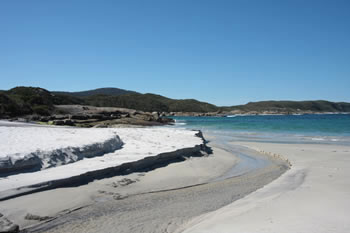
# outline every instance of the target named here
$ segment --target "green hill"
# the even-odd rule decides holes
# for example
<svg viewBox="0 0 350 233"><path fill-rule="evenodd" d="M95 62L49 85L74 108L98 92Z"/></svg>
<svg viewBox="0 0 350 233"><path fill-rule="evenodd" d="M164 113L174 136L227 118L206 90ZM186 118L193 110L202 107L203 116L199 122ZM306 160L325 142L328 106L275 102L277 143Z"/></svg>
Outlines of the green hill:
<svg viewBox="0 0 350 233"><path fill-rule="evenodd" d="M141 94L136 92L128 91L116 88L102 88L90 91L76 92L50 92L44 89L36 87L18 87L5 91L0 91L0 117L11 117L31 114L46 115L53 113L55 109L55 105L88 105L100 107L119 107L151 112L155 111L160 112L195 112L199 113L216 112L224 112L228 113L234 111L243 112L254 112L258 113L269 112L286 113L303 112L350 112L350 103L340 102L338 103L320 100L318 101L270 101L252 102L242 105L227 107L218 107L214 105L192 99L177 100L154 94Z"/></svg>
<svg viewBox="0 0 350 233"><path fill-rule="evenodd" d="M227 111L231 111L238 110L247 112L250 111L254 111L261 112L265 111L288 112L306 111L319 112L350 112L350 103L340 102L333 102L321 100L316 101L271 101L249 102L248 104L228 107L223 107L222 110Z"/></svg>
<svg viewBox="0 0 350 233"><path fill-rule="evenodd" d="M119 107L151 112L155 111L160 112L210 112L217 111L219 108L214 105L191 99L180 100L176 100L153 94L142 94L115 88L103 88L90 91L76 92L50 92L44 89L35 87L17 87L7 91L0 92L0 116L19 116L29 114L49 115L54 109L54 105L69 105L73 104L88 105L100 107Z"/></svg>
<svg viewBox="0 0 350 233"><path fill-rule="evenodd" d="M176 100L167 98L159 95L151 94L138 94L129 94L117 96L109 96L105 95L91 96L85 99L86 103L90 105L102 107L120 107L152 112L154 111L163 112L208 112L217 111L219 108L213 105L195 100Z"/></svg>
<svg viewBox="0 0 350 233"><path fill-rule="evenodd" d="M55 110L54 105L71 104L84 104L85 102L83 99L72 96L64 95L55 95L48 91L42 88L34 87L16 87L7 91L0 91L0 116L7 116L11 117L32 114L45 115L49 115Z"/></svg>
<svg viewBox="0 0 350 233"><path fill-rule="evenodd" d="M136 92L115 88L101 88L93 90L78 92L52 92L58 97L60 97L61 104L70 104L68 103L74 99L66 99L75 97L75 104L84 104L102 107L120 107L140 110L145 111L174 112L211 112L219 110L215 105L198 101L193 99L176 100L153 94L141 94Z"/></svg>
<svg viewBox="0 0 350 233"><path fill-rule="evenodd" d="M0 93L0 117L8 116L12 117L13 116L23 115L27 113L27 111L23 109L23 108L7 95L4 93Z"/></svg>
<svg viewBox="0 0 350 233"><path fill-rule="evenodd" d="M77 92L53 92L61 101L66 97L75 98L78 103L80 99L80 104L84 104L101 107L120 107L133 109L152 112L152 111L165 112L211 112L219 110L217 106L207 103L191 99L179 100L171 99L163 96L152 94L141 94L136 92L115 88L101 88L96 90Z"/></svg>
<svg viewBox="0 0 350 233"><path fill-rule="evenodd" d="M54 98L52 94L48 91L44 89L40 88L28 87L18 87L8 90L10 91L5 91L0 94L0 116L17 116L29 114L49 115L54 108Z"/></svg>
<svg viewBox="0 0 350 233"><path fill-rule="evenodd" d="M85 91L73 92L63 92L59 91L53 92L51 93L58 95L65 95L77 97L88 97L96 95L103 95L116 96L128 94L134 94L138 92L136 92L127 90L116 88L99 88L97 89Z"/></svg>

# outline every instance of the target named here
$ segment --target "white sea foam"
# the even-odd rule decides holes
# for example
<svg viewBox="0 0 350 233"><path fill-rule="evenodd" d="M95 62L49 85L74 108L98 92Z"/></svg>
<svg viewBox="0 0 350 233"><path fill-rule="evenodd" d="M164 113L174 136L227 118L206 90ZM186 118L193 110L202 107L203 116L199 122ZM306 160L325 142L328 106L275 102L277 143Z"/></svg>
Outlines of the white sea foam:
<svg viewBox="0 0 350 233"><path fill-rule="evenodd" d="M176 126L180 126L187 125L187 123L185 121L181 120L176 120L175 118L175 124Z"/></svg>
<svg viewBox="0 0 350 233"><path fill-rule="evenodd" d="M324 141L326 139L322 138L311 138L311 140L316 141Z"/></svg>

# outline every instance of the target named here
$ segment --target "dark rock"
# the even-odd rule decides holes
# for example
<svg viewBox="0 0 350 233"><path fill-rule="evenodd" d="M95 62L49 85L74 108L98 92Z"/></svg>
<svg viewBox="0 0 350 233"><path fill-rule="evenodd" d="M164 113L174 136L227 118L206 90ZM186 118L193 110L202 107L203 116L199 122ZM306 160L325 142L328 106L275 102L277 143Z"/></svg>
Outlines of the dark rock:
<svg viewBox="0 0 350 233"><path fill-rule="evenodd" d="M0 119L10 119L11 118L10 115L2 114L0 114Z"/></svg>
<svg viewBox="0 0 350 233"><path fill-rule="evenodd" d="M44 122L48 122L50 119L50 117L44 116L45 117L40 117L39 121Z"/></svg>
<svg viewBox="0 0 350 233"><path fill-rule="evenodd" d="M31 115L33 116L29 116L30 121L38 121L42 118L40 116L36 115Z"/></svg>
<svg viewBox="0 0 350 233"><path fill-rule="evenodd" d="M64 125L64 121L62 120L54 120L51 122L55 125Z"/></svg>
<svg viewBox="0 0 350 233"><path fill-rule="evenodd" d="M89 117L86 115L80 114L82 115L73 115L72 114L71 119L76 120L87 120Z"/></svg>
<svg viewBox="0 0 350 233"><path fill-rule="evenodd" d="M113 119L120 119L121 118L121 114L116 114L114 113L109 116Z"/></svg>
<svg viewBox="0 0 350 233"><path fill-rule="evenodd" d="M174 120L170 118L165 117L161 117L156 121L164 124L170 124L175 123L175 120Z"/></svg>
<svg viewBox="0 0 350 233"><path fill-rule="evenodd" d="M103 114L93 114L89 115L89 118L97 119L101 120L105 117L104 116Z"/></svg>
<svg viewBox="0 0 350 233"><path fill-rule="evenodd" d="M61 126L65 125L69 126L73 126L75 125L74 121L73 121L69 119L66 119L62 120L54 120L52 123L55 125Z"/></svg>
<svg viewBox="0 0 350 233"><path fill-rule="evenodd" d="M69 119L66 119L62 122L64 122L64 125L73 126L75 125L74 121L73 121Z"/></svg>

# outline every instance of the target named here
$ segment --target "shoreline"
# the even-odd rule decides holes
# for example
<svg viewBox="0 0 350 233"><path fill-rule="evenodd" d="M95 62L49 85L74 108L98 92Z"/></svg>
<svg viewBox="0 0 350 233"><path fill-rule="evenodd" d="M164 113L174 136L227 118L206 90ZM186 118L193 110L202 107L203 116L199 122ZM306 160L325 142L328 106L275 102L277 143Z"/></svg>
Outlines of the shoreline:
<svg viewBox="0 0 350 233"><path fill-rule="evenodd" d="M350 112L333 112L301 111L288 112L262 111L264 112L256 111L241 111L243 112L237 111L239 112L225 112L221 113L213 112L202 113L194 112L175 112L171 114L167 114L164 116L169 117L228 117L251 116L288 116L288 115L292 116L313 115L338 115L336 114L343 115L350 115Z"/></svg>
<svg viewBox="0 0 350 233"><path fill-rule="evenodd" d="M86 173L77 178L73 177L61 186L54 187L56 181L41 187L36 185L38 190L26 195L10 196L1 201L0 213L27 232L105 232L111 229L115 232L172 232L176 233L249 232L266 233L270 232L289 233L296 232L309 233L311 228L323 233L329 232L342 233L350 230L346 217L350 215L350 206L347 201L350 194L350 181L344 177L350 177L347 167L350 163L350 145L319 143L310 143L306 140L297 143L293 141L287 144L276 141L249 141L214 132L205 131L203 136L200 132L196 136L201 139L202 144L189 148L178 149L171 152L158 153L153 156L122 164L118 166ZM147 131L155 132L158 128L134 129L138 140L145 137ZM129 152L133 153L135 145L128 140L125 146L129 146ZM158 135L152 138L163 144ZM169 133L175 132L176 128L168 128ZM281 209L285 210L285 214L280 214ZM144 153L144 148L140 148L140 152ZM327 196L315 195L322 193ZM147 138L147 144L152 142Z"/></svg>
<svg viewBox="0 0 350 233"><path fill-rule="evenodd" d="M257 151L270 154L281 154L292 163L291 169L264 187L239 200L216 211L199 216L182 226L181 233L204 233L215 232L226 233L238 232L242 233L253 232L266 233L270 232L289 233L295 232L306 233L314 232L323 233L331 232L342 233L350 231L350 225L348 219L350 215L350 204L348 200L350 193L349 169L350 161L350 146L342 145L316 144L290 144L258 142L233 142L238 145L246 146Z"/></svg>
<svg viewBox="0 0 350 233"><path fill-rule="evenodd" d="M143 173L136 173L99 180L76 188L60 188L23 196L2 202L5 215L11 220L25 228L30 232L55 232L72 231L76 224L85 225L86 221L95 222L96 226L106 225L111 219L120 218L121 210L119 205L123 206L124 215L129 217L123 217L109 227L118 226L118 232L130 232L134 224L134 218L141 218L140 223L145 232L157 232L165 229L173 231L189 219L204 213L218 209L260 188L281 175L286 168L283 161L270 159L271 157L257 153L252 150L248 151L254 156L271 161L269 165L236 176L232 178L224 179L214 182L214 180L240 163L239 158L235 156L228 150L221 145L217 147L212 147L214 154L198 158L190 157L179 163L172 163L158 169ZM23 219L25 213L41 216L53 217L47 223ZM52 203L52 198L60 198L60 206L51 206L51 210L47 208L48 203ZM183 214L183 210L188 208L188 204L195 207L187 214ZM74 232L93 231L89 228L79 228ZM163 226L158 229L154 229L154 221ZM37 206L29 203L40 202L47 206ZM108 216L101 217L98 213L104 213ZM152 219L152 224L144 219ZM137 209L127 211L128 207ZM161 212L166 216L157 215ZM21 205L23 209L15 207ZM78 195L80 198L71 198ZM8 211L15 208L17 211ZM210 147L214 142L209 142ZM122 225L124 230L119 230ZM203 206L203 202L208 203ZM168 222L170 226L164 223Z"/></svg>

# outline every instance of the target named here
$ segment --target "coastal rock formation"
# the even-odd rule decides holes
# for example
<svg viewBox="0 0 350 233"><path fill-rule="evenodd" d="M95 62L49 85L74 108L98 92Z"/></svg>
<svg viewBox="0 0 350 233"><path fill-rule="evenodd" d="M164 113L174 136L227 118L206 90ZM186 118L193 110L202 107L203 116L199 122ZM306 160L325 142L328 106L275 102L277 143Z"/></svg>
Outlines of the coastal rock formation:
<svg viewBox="0 0 350 233"><path fill-rule="evenodd" d="M95 127L99 128L106 127L113 127L116 125L129 125L152 126L162 125L166 124L170 124L174 122L172 119L162 116L162 118L158 112L148 112L138 111L130 109L107 107L99 107L76 105L59 105L55 107L57 112L61 114L53 114L49 116L32 116L28 117L28 121L35 121L44 122L48 124L55 125L62 125L84 127Z"/></svg>

